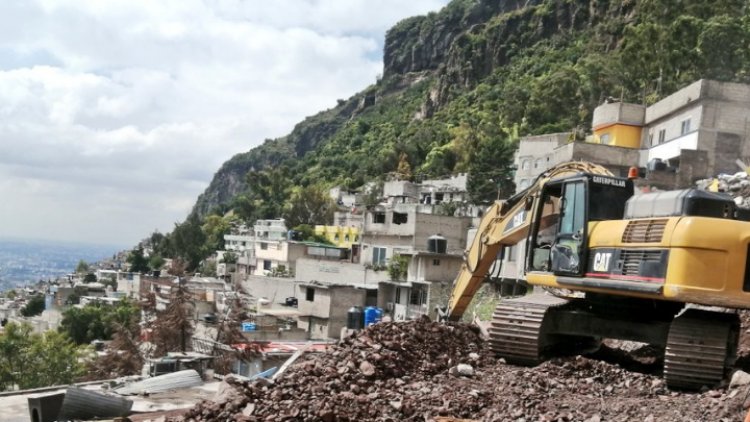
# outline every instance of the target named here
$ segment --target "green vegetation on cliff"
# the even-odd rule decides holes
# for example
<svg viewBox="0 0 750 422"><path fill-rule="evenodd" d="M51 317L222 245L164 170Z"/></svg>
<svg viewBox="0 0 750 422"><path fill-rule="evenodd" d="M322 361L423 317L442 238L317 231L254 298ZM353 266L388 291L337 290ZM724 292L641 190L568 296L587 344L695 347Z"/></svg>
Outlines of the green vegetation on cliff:
<svg viewBox="0 0 750 422"><path fill-rule="evenodd" d="M197 203L187 224L197 228L211 214L221 215L233 208L243 220L284 216L306 187L321 189L337 185L355 189L369 181L381 180L389 173L408 173L412 177L436 177L458 172L469 172L471 199L486 202L512 191L512 156L518 136L570 130L574 142L589 130L592 110L608 96L631 102L651 103L698 78L747 82L750 65L750 10L746 0L632 0L628 1L576 0L542 0L522 1L454 0L440 12L403 20L388 32L385 43L383 79L349 99L298 124L290 134L236 156L224 164ZM195 262L194 254L184 260ZM177 249L171 255L181 256Z"/></svg>

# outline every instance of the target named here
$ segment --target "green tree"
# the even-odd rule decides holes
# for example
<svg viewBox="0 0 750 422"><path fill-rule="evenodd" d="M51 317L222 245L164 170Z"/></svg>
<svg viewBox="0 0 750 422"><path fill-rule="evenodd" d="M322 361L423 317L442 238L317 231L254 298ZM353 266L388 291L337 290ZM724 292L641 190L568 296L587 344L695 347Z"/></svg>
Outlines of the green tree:
<svg viewBox="0 0 750 422"><path fill-rule="evenodd" d="M80 359L85 351L75 346L66 336L52 331L42 334L32 333L31 325L8 323L0 337L0 385L4 389L20 388L24 389L71 383L83 373L83 366Z"/></svg>
<svg viewBox="0 0 750 422"><path fill-rule="evenodd" d="M129 254L128 253L127 261L130 265L129 270L136 273L144 273L149 271L148 259L145 257L143 247L139 246L131 250Z"/></svg>
<svg viewBox="0 0 750 422"><path fill-rule="evenodd" d="M391 281L405 281L407 277L408 272L408 268L410 260L408 256L400 255L397 254L392 257L389 262L387 268Z"/></svg>
<svg viewBox="0 0 750 422"><path fill-rule="evenodd" d="M97 282L97 278L95 274L93 273L88 273L84 276L83 281L85 283L90 283Z"/></svg>
<svg viewBox="0 0 750 422"><path fill-rule="evenodd" d="M238 261L238 255L232 251L227 251L223 253L222 259L225 264L236 264Z"/></svg>
<svg viewBox="0 0 750 422"><path fill-rule="evenodd" d="M34 316L39 315L45 310L45 298L43 294L38 294L31 297L26 304L21 310L21 314L25 317L30 317Z"/></svg>
<svg viewBox="0 0 750 422"><path fill-rule="evenodd" d="M33 356L33 370L26 374L21 381L21 388L32 388L53 385L70 384L83 374L84 367L79 358L85 353L85 349L79 348L63 334L53 331L48 331L43 334L33 336L29 353Z"/></svg>
<svg viewBox="0 0 750 422"><path fill-rule="evenodd" d="M207 217L202 225L202 229L206 237L206 249L209 251L224 250L224 235L230 233L232 217L225 218L215 214L214 214Z"/></svg>
<svg viewBox="0 0 750 422"><path fill-rule="evenodd" d="M317 224L322 225L333 223L333 215L337 206L326 191L322 187L309 186L301 189L294 192L285 207L284 217L288 226L293 227L303 224L307 224L312 226Z"/></svg>
<svg viewBox="0 0 750 422"><path fill-rule="evenodd" d="M161 270L165 263L165 262L164 258L160 255L156 254L153 254L149 259L148 266L149 264L150 269L154 271L158 271Z"/></svg>
<svg viewBox="0 0 750 422"><path fill-rule="evenodd" d="M129 326L140 319L140 309L128 300L124 300L113 306L105 305L98 303L92 303L80 308L72 307L63 312L63 317L58 330L66 335L77 344L87 344L95 340L110 340L115 330L118 325Z"/></svg>
<svg viewBox="0 0 750 422"><path fill-rule="evenodd" d="M266 170L250 171L246 176L247 190L236 198L233 208L241 219L247 223L252 223L258 219L278 218L282 214L284 202L288 199L290 184L289 169L284 166Z"/></svg>
<svg viewBox="0 0 750 422"><path fill-rule="evenodd" d="M506 198L514 192L513 175L513 154L516 147L508 138L495 137L489 139L479 147L476 158L471 162L467 184L467 190L472 203L490 203L499 197Z"/></svg>
<svg viewBox="0 0 750 422"><path fill-rule="evenodd" d="M186 271L194 271L208 254L208 252L205 246L206 242L206 237L202 229L202 226L197 216L191 216L185 222L176 225L171 235L172 243L175 254L172 258L180 258L186 265Z"/></svg>
<svg viewBox="0 0 750 422"><path fill-rule="evenodd" d="M81 259L77 264L75 272L79 274L85 274L89 272L90 271L90 267L89 266L85 261Z"/></svg>

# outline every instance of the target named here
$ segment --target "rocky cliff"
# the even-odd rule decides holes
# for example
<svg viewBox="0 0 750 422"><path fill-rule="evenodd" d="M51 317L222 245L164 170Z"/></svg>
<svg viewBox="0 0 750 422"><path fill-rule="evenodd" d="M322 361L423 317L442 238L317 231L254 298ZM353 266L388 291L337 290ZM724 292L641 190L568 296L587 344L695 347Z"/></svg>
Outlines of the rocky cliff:
<svg viewBox="0 0 750 422"><path fill-rule="evenodd" d="M199 217L233 208L238 194L247 194L246 174L283 166L292 186L341 184L352 188L401 168L411 169L407 177L423 176L434 177L457 171L469 171L474 198L480 199L497 188L481 181L492 178L508 184L513 143L518 135L558 131L586 132L592 110L606 96L616 96L631 102L650 102L700 77L746 81L749 65L747 11L742 0L687 0L677 3L673 0L562 0L455 0L438 12L406 19L386 32L383 79L333 108L301 121L287 137L269 141L224 163L192 211Z"/></svg>

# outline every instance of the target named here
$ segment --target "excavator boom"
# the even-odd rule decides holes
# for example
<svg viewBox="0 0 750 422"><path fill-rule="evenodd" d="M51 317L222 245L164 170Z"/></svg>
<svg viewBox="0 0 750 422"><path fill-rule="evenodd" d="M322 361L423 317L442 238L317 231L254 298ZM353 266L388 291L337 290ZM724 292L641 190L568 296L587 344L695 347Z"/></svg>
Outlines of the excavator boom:
<svg viewBox="0 0 750 422"><path fill-rule="evenodd" d="M515 245L528 236L533 216L531 210L535 208L535 204L543 187L551 181L583 173L612 176L610 171L597 164L585 162L566 162L553 167L538 176L530 187L505 201L497 201L488 209L479 225L475 238L466 253L463 265L454 283L447 310L448 320L459 320L463 314L481 285L502 247Z"/></svg>

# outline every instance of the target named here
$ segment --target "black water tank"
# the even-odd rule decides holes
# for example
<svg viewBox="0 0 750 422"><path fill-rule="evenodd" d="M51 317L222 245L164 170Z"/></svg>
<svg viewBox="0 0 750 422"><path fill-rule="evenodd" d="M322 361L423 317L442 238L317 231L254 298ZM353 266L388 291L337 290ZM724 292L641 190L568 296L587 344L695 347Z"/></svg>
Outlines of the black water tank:
<svg viewBox="0 0 750 422"><path fill-rule="evenodd" d="M353 306L348 310L347 315L347 329L356 330L363 328L364 323L363 312L360 306Z"/></svg>
<svg viewBox="0 0 750 422"><path fill-rule="evenodd" d="M445 237L438 235L433 235L428 238L427 251L433 253L446 253L447 247L447 241Z"/></svg>

